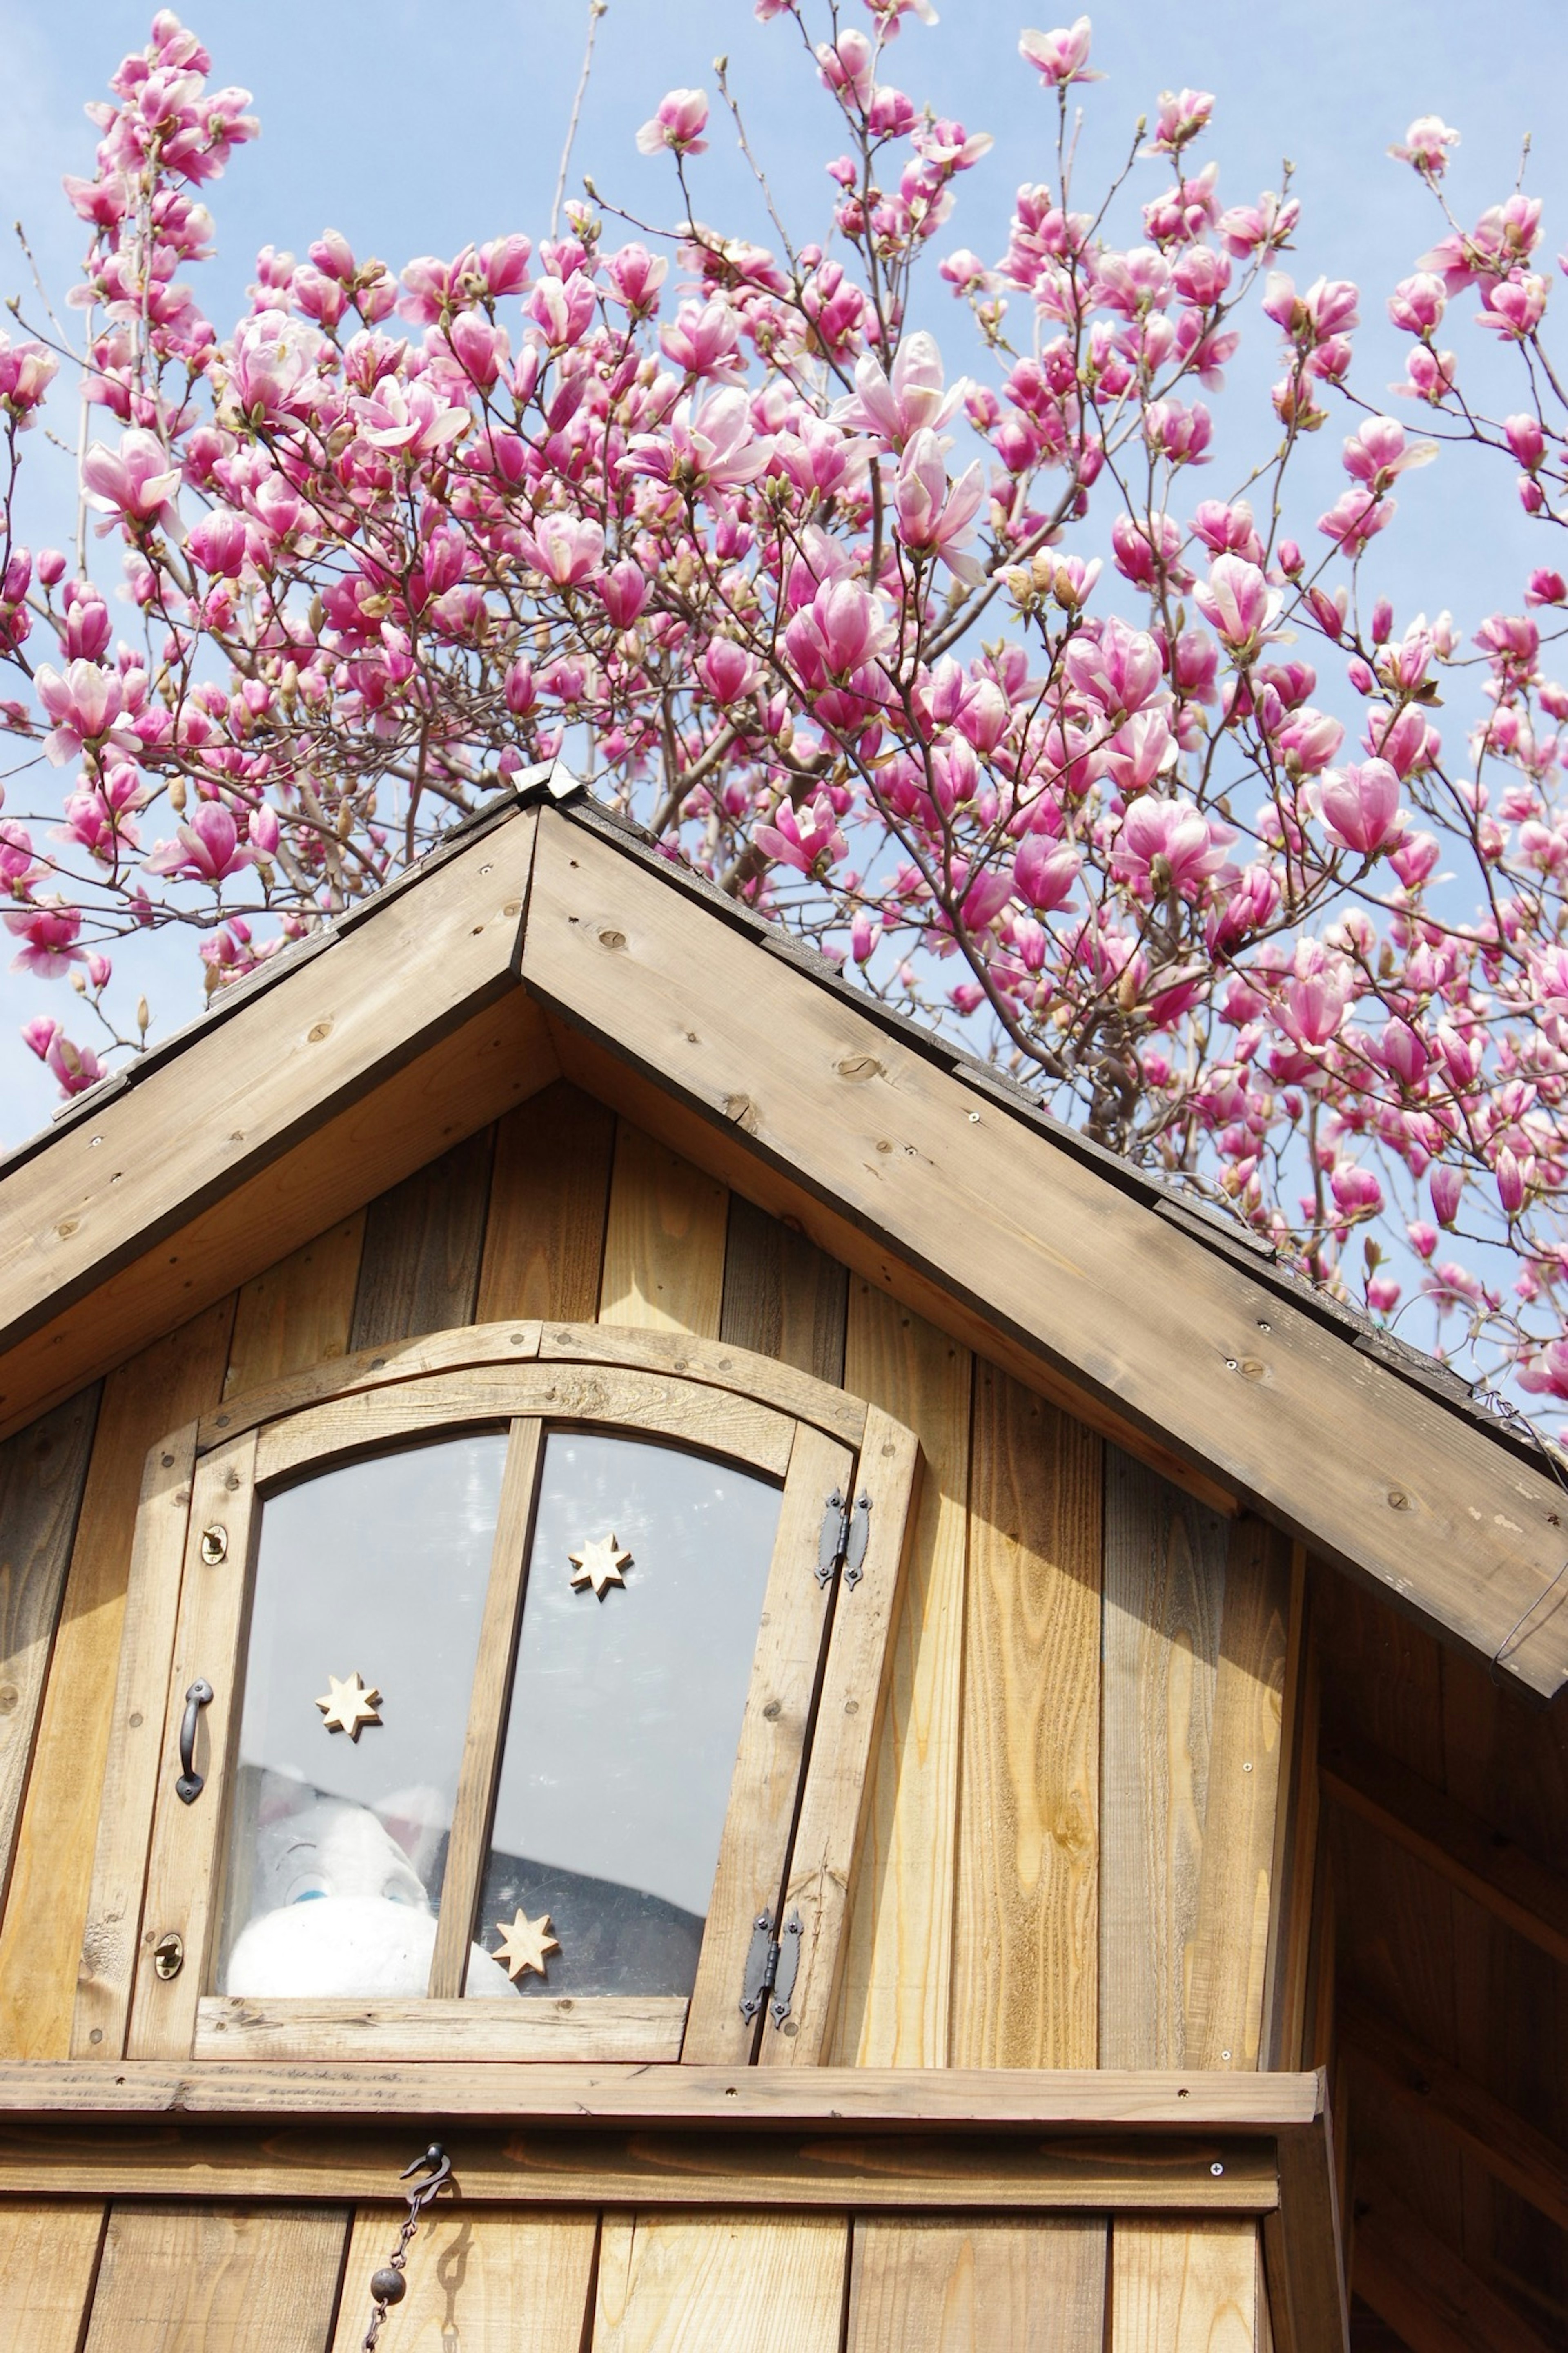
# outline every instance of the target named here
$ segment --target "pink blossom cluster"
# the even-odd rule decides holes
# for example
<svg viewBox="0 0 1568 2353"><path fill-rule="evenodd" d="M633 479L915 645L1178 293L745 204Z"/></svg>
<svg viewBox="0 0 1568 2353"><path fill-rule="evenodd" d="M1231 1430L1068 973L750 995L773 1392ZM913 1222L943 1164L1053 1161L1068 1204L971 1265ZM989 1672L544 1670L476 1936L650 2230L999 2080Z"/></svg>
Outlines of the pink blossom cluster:
<svg viewBox="0 0 1568 2353"><path fill-rule="evenodd" d="M1390 1318L1422 1300L1430 1337L1567 1401L1568 939L1562 747L1568 689L1551 675L1568 586L1549 562L1463 646L1447 614L1400 616L1363 585L1363 559L1396 520L1404 477L1439 454L1504 468L1532 522L1563 522L1568 422L1544 349L1540 206L1516 193L1465 230L1445 207L1452 130L1421 117L1394 149L1444 206L1443 235L1388 300L1428 438L1353 390L1358 287L1289 272L1299 207L1288 188L1230 204L1201 147L1215 102L1201 90L1159 94L1133 171L1150 174L1135 243L1110 242L1100 203L1076 195L1068 95L1097 80L1090 21L1021 35L1020 61L1058 126L1053 176L1019 188L1005 253L990 262L946 238L962 182L991 142L898 86L892 44L921 0L879 0L816 24L807 0L760 0L801 59L830 142L831 221L780 252L690 224L669 242L616 241L587 202L538 246L516 232L393 272L328 230L303 258L264 250L246 317L220 337L181 278L211 250L204 190L255 129L243 91L207 90L207 54L167 11L111 81L94 173L67 189L86 225L83 497L121 562L137 626L120 638L89 555L0 550L0 651L15 684L0 719L61 774L59 807L0 820L0 900L24 970L75 983L118 1051L108 946L138 927L189 922L214 989L379 886L510 776L565 748L678 856L851 965L882 998L978 1041L1100 1141L1225 1203L1319 1281ZM1279 345L1262 465L1245 496L1213 488L1214 404L1249 318ZM1491 422L1468 402L1441 330L1458 292L1521 361L1519 413ZM721 121L705 91L679 89L658 100L637 141L686 185ZM10 468L59 357L40 340L0 350ZM908 321L921 266L948 284L974 332L967 373ZM1323 427L1338 437L1344 487L1325 512L1297 512L1293 451ZM26 1036L68 1092L100 1076L101 1059L41 1014ZM1480 681L1469 732L1448 717L1465 665Z"/></svg>

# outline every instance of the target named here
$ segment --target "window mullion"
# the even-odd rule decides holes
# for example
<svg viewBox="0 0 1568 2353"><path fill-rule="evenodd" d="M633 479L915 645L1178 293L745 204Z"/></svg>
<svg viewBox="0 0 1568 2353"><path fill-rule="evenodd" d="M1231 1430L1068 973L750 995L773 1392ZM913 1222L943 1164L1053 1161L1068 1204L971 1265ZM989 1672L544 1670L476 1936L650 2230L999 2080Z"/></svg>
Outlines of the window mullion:
<svg viewBox="0 0 1568 2353"><path fill-rule="evenodd" d="M491 1556L490 1571L440 1904L428 1989L432 1999L455 1999L461 1996L490 1829L520 1622L543 1426L535 1417L512 1420Z"/></svg>

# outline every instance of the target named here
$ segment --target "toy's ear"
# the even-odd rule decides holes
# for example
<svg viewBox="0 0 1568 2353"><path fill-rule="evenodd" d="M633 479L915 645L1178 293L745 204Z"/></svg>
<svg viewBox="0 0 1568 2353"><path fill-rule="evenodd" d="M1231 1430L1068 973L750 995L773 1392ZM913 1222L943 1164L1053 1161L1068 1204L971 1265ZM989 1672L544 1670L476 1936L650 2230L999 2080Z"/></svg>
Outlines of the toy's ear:
<svg viewBox="0 0 1568 2353"><path fill-rule="evenodd" d="M307 1809L318 1800L319 1792L309 1784L269 1768L264 1768L260 1777L257 1819L259 1825L274 1823Z"/></svg>
<svg viewBox="0 0 1568 2353"><path fill-rule="evenodd" d="M439 1791L430 1785L415 1785L388 1795L374 1807L376 1817L401 1850L422 1882L426 1883L446 1829L445 1806Z"/></svg>

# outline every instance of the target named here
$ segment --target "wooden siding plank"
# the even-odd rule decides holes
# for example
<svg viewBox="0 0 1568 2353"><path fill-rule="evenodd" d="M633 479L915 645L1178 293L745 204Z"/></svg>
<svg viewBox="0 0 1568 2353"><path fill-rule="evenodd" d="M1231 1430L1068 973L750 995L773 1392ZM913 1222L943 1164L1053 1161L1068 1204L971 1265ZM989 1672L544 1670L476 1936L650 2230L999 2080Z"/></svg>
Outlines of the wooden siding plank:
<svg viewBox="0 0 1568 2353"><path fill-rule="evenodd" d="M153 1443L217 1400L227 1352L234 1302L226 1299L141 1354L106 1381L40 1719L34 1763L16 1843L9 1901L0 1940L0 2052L17 2058L64 2057L69 2050L77 1969L89 1897L139 1496L146 1456Z"/></svg>
<svg viewBox="0 0 1568 2353"><path fill-rule="evenodd" d="M1098 2050L1100 1608L1102 1461L1100 1438L984 1362L976 1366L971 1504L952 2062L960 2065L1092 2066Z"/></svg>
<svg viewBox="0 0 1568 2353"><path fill-rule="evenodd" d="M1106 1455L1100 1924L1100 2056L1107 2067L1179 2066L1186 2063L1186 1954L1197 1929L1215 1681L1218 1673L1228 1525L1115 1448Z"/></svg>
<svg viewBox="0 0 1568 2353"><path fill-rule="evenodd" d="M867 2065L944 2066L949 2063L961 1725L966 1525L973 1358L967 1351L860 1278L851 1282L845 1385L913 1431L922 1448L925 1468L903 1602L894 1637L885 1719L873 1768L871 1810L858 1884L852 1892L843 1994L832 2047L836 2057Z"/></svg>
<svg viewBox="0 0 1568 2353"><path fill-rule="evenodd" d="M848 1270L816 1248L805 1236L736 1194L730 1202L721 1328L721 1339L783 1360L835 1387L843 1383Z"/></svg>
<svg viewBox="0 0 1568 2353"><path fill-rule="evenodd" d="M110 2214L84 2353L325 2353L333 2317L350 2218L342 2209L285 2208L261 2211L145 2203L116 2206Z"/></svg>
<svg viewBox="0 0 1568 2353"><path fill-rule="evenodd" d="M100 1398L95 1386L0 1445L0 1913L4 1908L20 1817L88 1469Z"/></svg>
<svg viewBox="0 0 1568 2353"><path fill-rule="evenodd" d="M369 1206L349 1344L351 1351L369 1348L473 1323L489 1195L494 1130L483 1128L402 1181Z"/></svg>
<svg viewBox="0 0 1568 2353"><path fill-rule="evenodd" d="M171 1659L177 1625L195 1463L196 1424L189 1423L148 1452L139 1500L89 1903L78 1974L70 2046L73 2057L117 2059L124 2052L167 1704Z"/></svg>
<svg viewBox="0 0 1568 2353"><path fill-rule="evenodd" d="M225 1398L247 1394L310 1367L341 1359L348 1349L364 1230L364 1213L356 1210L243 1286L238 1294L224 1390Z"/></svg>
<svg viewBox="0 0 1568 2353"><path fill-rule="evenodd" d="M709 1339L720 1336L728 1199L724 1186L624 1120L618 1124L605 1236L598 1319L604 1324L691 1332Z"/></svg>
<svg viewBox="0 0 1568 2353"><path fill-rule="evenodd" d="M697 2219L639 2213L605 2217L591 2353L775 2353L786 2342L792 2353L839 2353L847 2245L847 2223L842 2217L711 2215Z"/></svg>
<svg viewBox="0 0 1568 2353"><path fill-rule="evenodd" d="M442 2203L426 2212L409 2253L406 2299L394 2310L383 2333L384 2353L583 2353L597 2236L595 2215L552 2214L525 2209L474 2213ZM384 2203L358 2209L351 2235L332 2353L360 2353L371 2313L369 2280L395 2245L399 2216Z"/></svg>
<svg viewBox="0 0 1568 2353"><path fill-rule="evenodd" d="M591 1323L599 1303L616 1119L614 1113L565 1081L557 1081L499 1123L476 1316L481 1324L514 1316Z"/></svg>
<svg viewBox="0 0 1568 2353"><path fill-rule="evenodd" d="M0 2203L0 2343L7 2353L78 2353L97 2271L107 2211L100 2203L58 2203L17 2200Z"/></svg>
<svg viewBox="0 0 1568 2353"><path fill-rule="evenodd" d="M422 2069L465 2055L488 2068L525 2062L530 2068L563 2062L669 2064L679 2060L689 2005L684 1996L638 1996L540 1997L503 2006L454 2000L304 1999L207 1996L197 2003L193 2049L195 2061L221 2061L224 2070L277 2064L371 2066L379 2081L396 2080L402 2065Z"/></svg>
<svg viewBox="0 0 1568 2353"><path fill-rule="evenodd" d="M1255 2344L1258 2260L1256 2226L1244 2221L1170 2222L1118 2218L1112 2223L1110 2317L1108 2353L1250 2353Z"/></svg>
<svg viewBox="0 0 1568 2353"><path fill-rule="evenodd" d="M854 2224L847 2353L911 2353L911 2348L931 2348L933 2353L1103 2353L1107 2228L1100 2221L950 2223L939 2221L859 2217Z"/></svg>
<svg viewBox="0 0 1568 2353"><path fill-rule="evenodd" d="M803 1926L791 2015L775 2032L771 2021L764 2027L758 2058L763 2064L820 2067L834 2034L847 1959L846 1921L866 1845L873 1760L879 1747L888 1704L889 1641L905 1598L918 1531L917 1507L922 1467L914 1435L874 1406L868 1409L855 1493L871 1499L869 1532L862 1575L853 1590L840 1582L823 1676L813 1757L802 1798L782 1919L798 1911Z"/></svg>
<svg viewBox="0 0 1568 2353"><path fill-rule="evenodd" d="M1216 1677L1196 1915L1187 1964L1183 2064L1256 2066L1259 2061L1282 1740L1282 1709L1289 1609L1289 1546L1249 1514L1232 1526Z"/></svg>
<svg viewBox="0 0 1568 2353"><path fill-rule="evenodd" d="M1268 2339L1278 2343L1279 2353L1348 2353L1348 2317L1344 2250L1340 2221L1341 2211L1332 2123L1326 2110L1310 2126L1287 2128L1277 2142L1280 2193L1279 2207L1263 2221L1260 2250L1268 2293L1268 2305L1259 2310L1260 2341L1267 2319Z"/></svg>
<svg viewBox="0 0 1568 2353"><path fill-rule="evenodd" d="M759 2025L741 2017L740 1999L754 1921L765 1911L778 1924L791 1837L795 1822L813 1703L817 1691L830 1596L815 1579L824 1503L831 1493L847 1488L855 1464L848 1451L820 1431L800 1425L795 1431L776 1535L683 2052L687 2063L744 2065L755 2049Z"/></svg>
<svg viewBox="0 0 1568 2353"><path fill-rule="evenodd" d="M552 1012L677 1094L739 1152L798 1174L858 1238L840 1248L818 1219L805 1229L862 1273L891 1257L949 1299L944 1316L966 1339L988 1314L1004 1328L985 1350L1034 1387L1052 1371L1273 1517L1289 1535L1328 1548L1408 1611L1425 1610L1489 1658L1561 1568L1561 1493L1548 1472L1499 1447L1489 1431L1433 1400L1237 1261L1199 1240L879 1025L848 997L817 986L570 817L542 812L521 966L525 984ZM1568 1677L1568 1608L1537 1614L1503 1664L1548 1696ZM738 1187L766 1202L760 1178Z"/></svg>

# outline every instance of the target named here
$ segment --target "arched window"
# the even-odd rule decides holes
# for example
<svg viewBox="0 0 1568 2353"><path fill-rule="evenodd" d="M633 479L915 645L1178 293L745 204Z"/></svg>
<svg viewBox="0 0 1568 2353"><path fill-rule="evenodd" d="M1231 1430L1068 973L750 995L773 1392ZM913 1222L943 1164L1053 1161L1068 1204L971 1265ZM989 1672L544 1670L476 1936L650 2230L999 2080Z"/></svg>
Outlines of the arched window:
<svg viewBox="0 0 1568 2353"><path fill-rule="evenodd" d="M527 1324L452 1332L319 1370L225 1409L153 1451L143 1493L75 2044L97 2055L393 2059L456 2055L728 2063L819 2056L827 2031L919 1462L913 1438L879 1411L773 1361L677 1335Z"/></svg>

